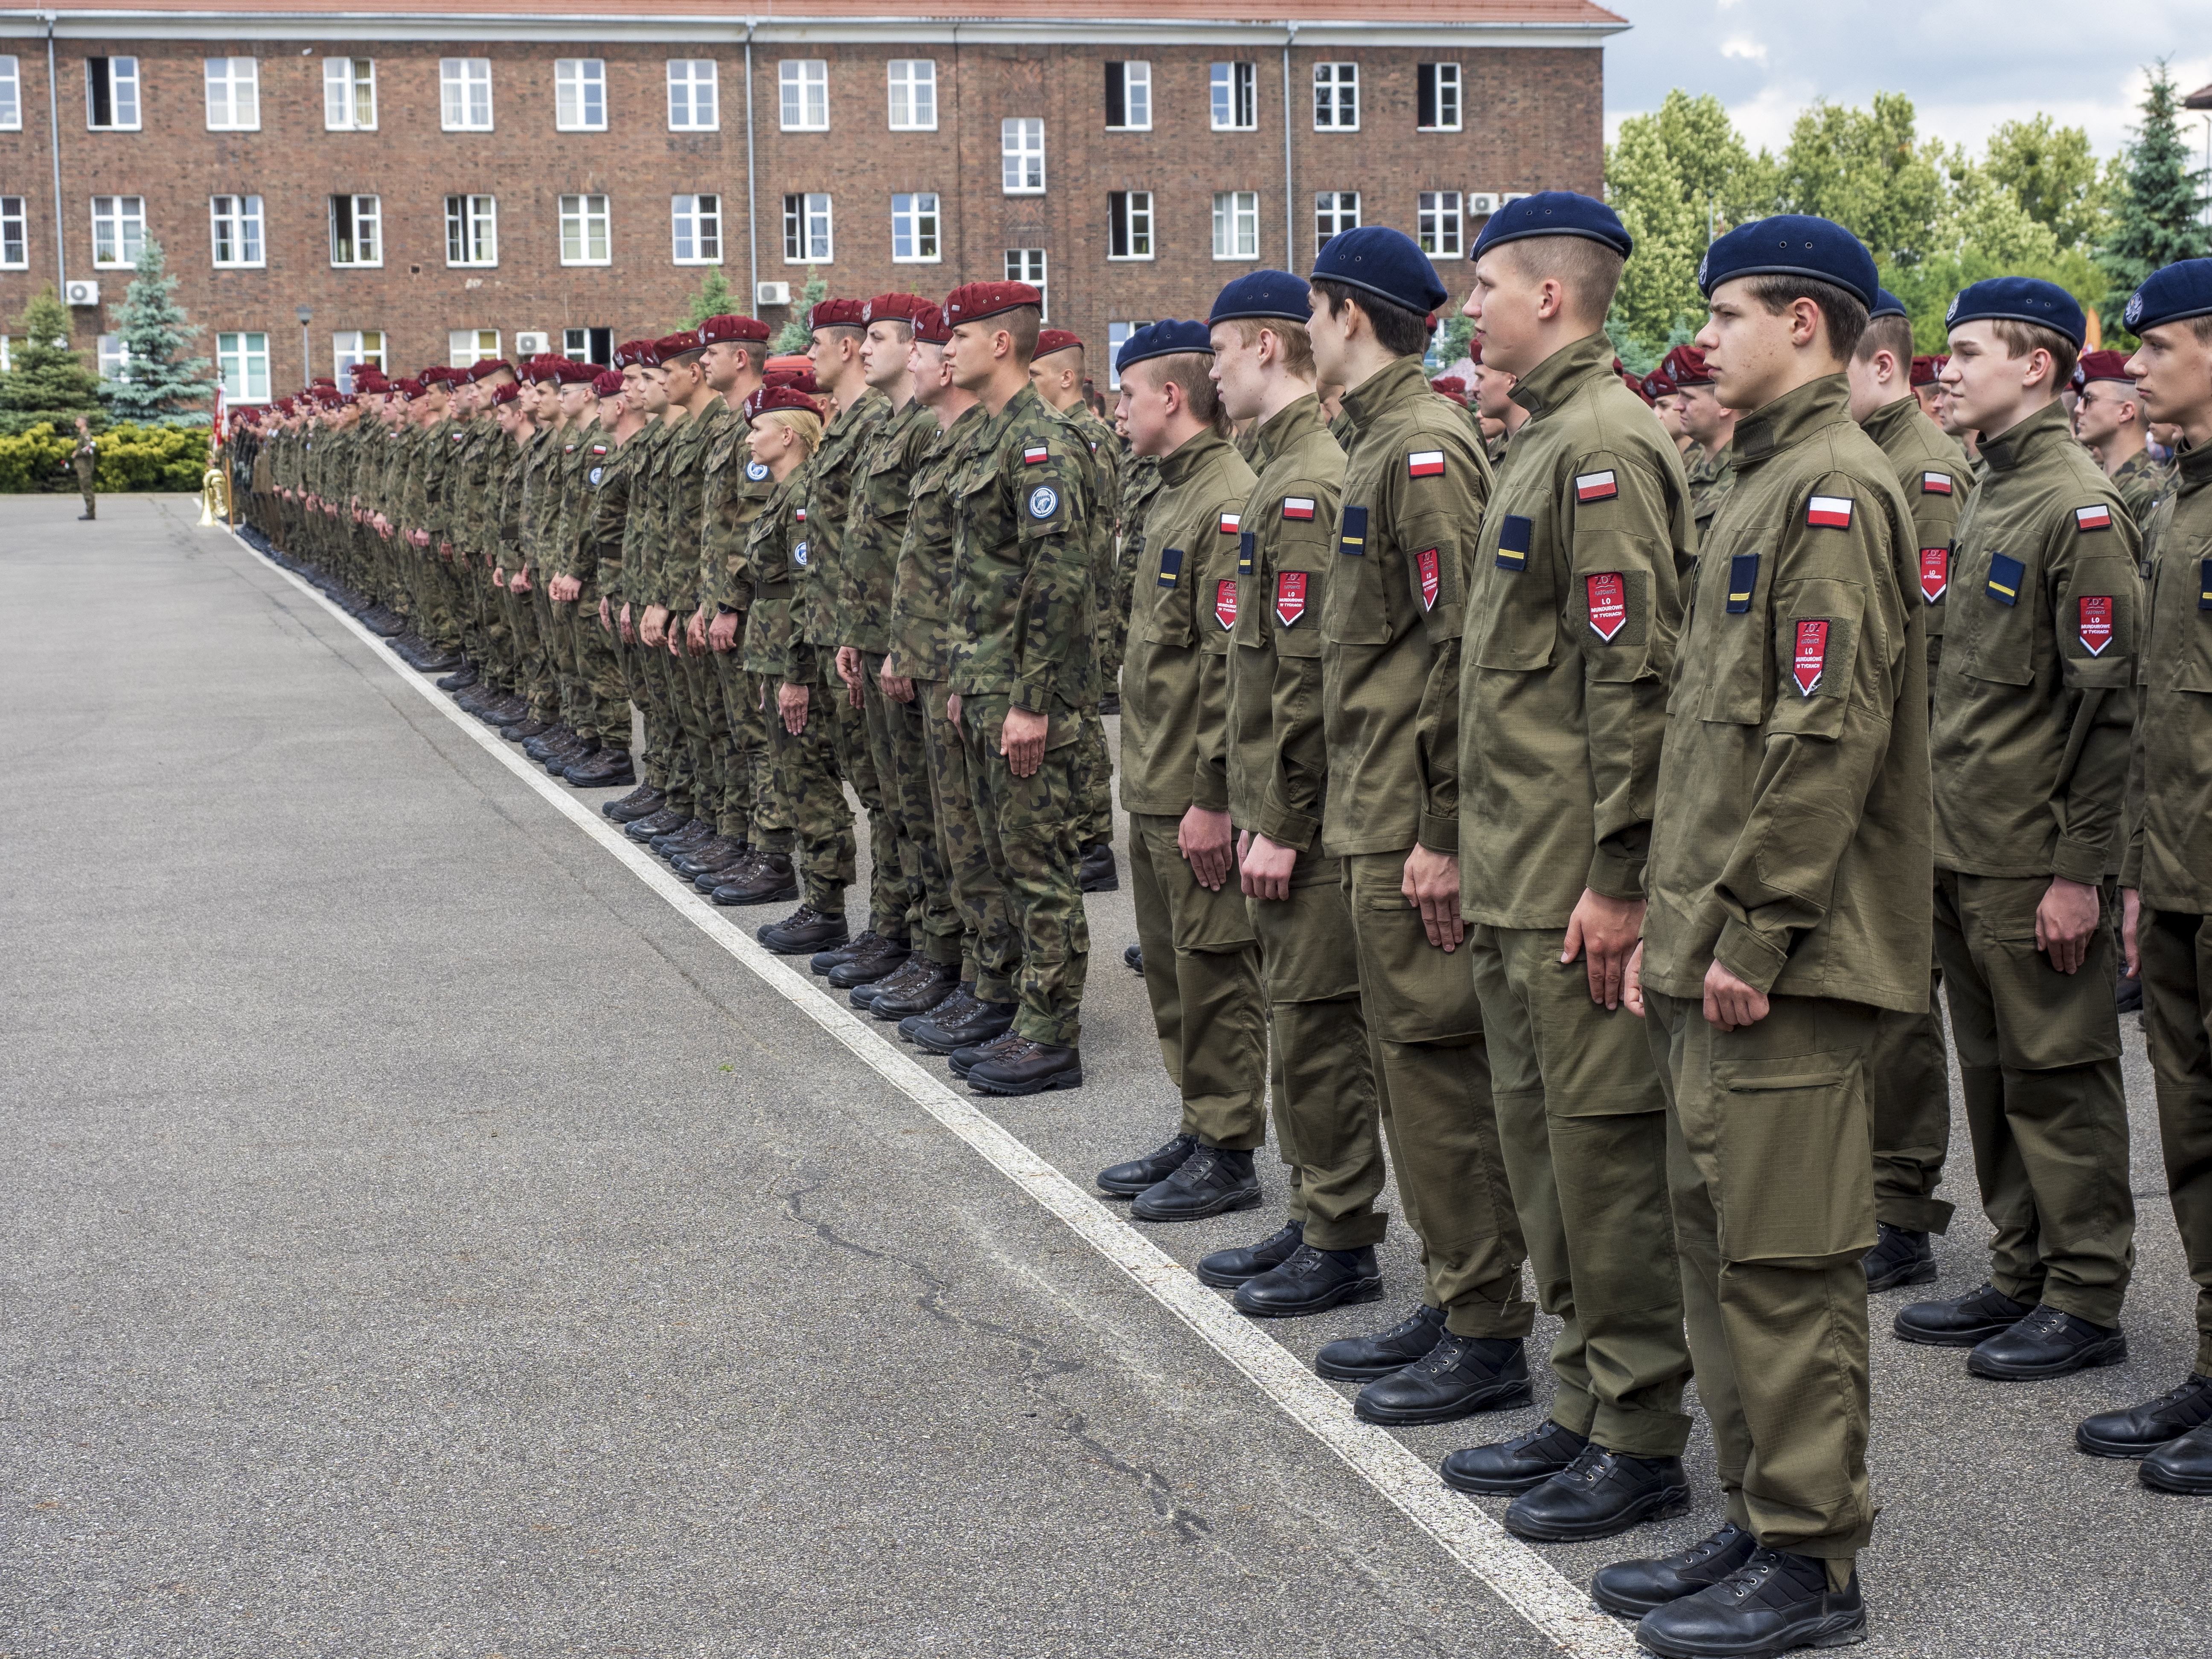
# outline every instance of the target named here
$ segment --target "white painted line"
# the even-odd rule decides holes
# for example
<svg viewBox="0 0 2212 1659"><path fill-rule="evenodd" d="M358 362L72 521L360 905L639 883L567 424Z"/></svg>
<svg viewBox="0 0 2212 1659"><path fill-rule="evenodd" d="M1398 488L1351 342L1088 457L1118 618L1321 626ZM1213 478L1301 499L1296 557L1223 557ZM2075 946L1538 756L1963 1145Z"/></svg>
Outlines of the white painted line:
<svg viewBox="0 0 2212 1659"><path fill-rule="evenodd" d="M383 641L301 578L272 563L269 567L319 604L453 723L770 988L952 1132L1176 1316L1564 1653L1576 1659L1631 1659L1640 1651L1628 1626L1600 1612L1543 1558L1443 1482L1432 1468L1384 1430L1357 1419L1345 1397L1119 1216L834 998L822 994L811 976L769 951L623 832L392 654Z"/></svg>

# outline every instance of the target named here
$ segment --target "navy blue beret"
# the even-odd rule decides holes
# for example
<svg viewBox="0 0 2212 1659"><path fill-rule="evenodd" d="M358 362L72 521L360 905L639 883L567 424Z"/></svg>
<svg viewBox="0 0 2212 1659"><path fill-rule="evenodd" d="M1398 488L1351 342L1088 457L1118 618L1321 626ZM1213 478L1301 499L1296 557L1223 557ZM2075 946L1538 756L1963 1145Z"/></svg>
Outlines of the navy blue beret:
<svg viewBox="0 0 2212 1659"><path fill-rule="evenodd" d="M2042 325L2060 333L2079 346L2085 337L2086 322L2081 307L2066 290L2046 280L2008 276L1976 283L1954 295L1944 316L1947 328L1977 320L2014 320Z"/></svg>
<svg viewBox="0 0 2212 1659"><path fill-rule="evenodd" d="M1576 236L1599 242L1626 258L1632 251L1633 242L1613 209L1601 202L1569 191L1544 191L1510 202L1490 216L1474 244L1469 258L1479 260L1489 248L1514 240L1534 237Z"/></svg>
<svg viewBox="0 0 2212 1659"><path fill-rule="evenodd" d="M1908 314L1901 301L1887 289L1879 289L1877 302L1869 309L1869 321L1885 317L1893 316L1905 318Z"/></svg>
<svg viewBox="0 0 2212 1659"><path fill-rule="evenodd" d="M1697 274L1700 290L1708 299L1720 283L1740 277L1761 275L1797 276L1828 283L1854 295L1871 311L1881 295L1875 261L1863 245L1848 231L1832 222L1813 216L1780 215L1741 226L1712 242Z"/></svg>
<svg viewBox="0 0 2212 1659"><path fill-rule="evenodd" d="M1133 364L1152 358L1189 353L1212 354L1209 326L1201 322L1164 319L1136 331L1124 343L1115 359L1116 373L1125 372Z"/></svg>
<svg viewBox="0 0 2212 1659"><path fill-rule="evenodd" d="M1395 228L1369 225L1334 235L1315 260L1314 280L1327 280L1367 292L1416 314L1432 313L1448 298L1429 259L1413 240Z"/></svg>
<svg viewBox="0 0 2212 1659"><path fill-rule="evenodd" d="M2171 264L2153 273L2130 299L2123 314L2126 329L2139 335L2146 329L2166 323L2212 314L2212 258L2191 258Z"/></svg>
<svg viewBox="0 0 2212 1659"><path fill-rule="evenodd" d="M1274 319L1305 322L1310 316L1310 289L1307 282L1288 272L1272 269L1255 271L1229 283L1221 291L1210 311L1210 325L1237 319Z"/></svg>

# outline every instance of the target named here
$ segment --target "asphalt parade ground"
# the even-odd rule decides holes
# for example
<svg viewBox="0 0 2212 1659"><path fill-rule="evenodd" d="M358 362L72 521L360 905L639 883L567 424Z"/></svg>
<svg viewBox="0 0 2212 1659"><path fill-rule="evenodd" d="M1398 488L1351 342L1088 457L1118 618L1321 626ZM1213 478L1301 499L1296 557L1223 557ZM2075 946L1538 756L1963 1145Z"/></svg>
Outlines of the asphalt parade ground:
<svg viewBox="0 0 2212 1659"><path fill-rule="evenodd" d="M1391 1322L1419 1297L1410 1237L1395 1226L1383 1249L1388 1302L1261 1327L1176 1266L1278 1226L1284 1171L1262 1153L1267 1208L1176 1228L1136 1225L1091 1187L1097 1168L1158 1145L1176 1122L1139 983L1120 960L1134 937L1128 892L1092 895L1082 1091L987 1103L750 937L785 909L715 911L519 755L304 586L172 496L108 497L94 525L51 495L0 502L0 692L18 757L0 826L0 1656L392 1655L1035 1656L1631 1656L1630 1627L1590 1610L1582 1588L1606 1560L1679 1548L1719 1524L1710 1437L1692 1441L1692 1513L1595 1545L1526 1547L1433 1475L1446 1451L1534 1426L1549 1398L1538 1327L1534 1408L1396 1434L1364 1425L1309 1364L1322 1342ZM2190 1368L2190 1291L2164 1191L2140 1028L2125 1016L2139 1250L2124 1365L2047 1384L1971 1379L1960 1352L1903 1346L1886 1328L1905 1295L1959 1294L1981 1282L1985 1241L1961 1121L1943 1194L1960 1204L1937 1286L1875 1298L1874 1468L1883 1516L1862 1566L1876 1656L2212 1655L2212 1505L2144 1491L2133 1468L2072 1450L2079 1416L2166 1389Z"/></svg>

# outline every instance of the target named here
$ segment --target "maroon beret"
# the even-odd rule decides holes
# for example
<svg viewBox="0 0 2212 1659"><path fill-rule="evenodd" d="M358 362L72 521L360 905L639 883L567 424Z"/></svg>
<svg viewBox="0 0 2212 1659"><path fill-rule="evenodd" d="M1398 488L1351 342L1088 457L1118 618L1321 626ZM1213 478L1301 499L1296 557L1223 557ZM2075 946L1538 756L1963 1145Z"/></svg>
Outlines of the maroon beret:
<svg viewBox="0 0 2212 1659"><path fill-rule="evenodd" d="M951 332L939 307L933 304L927 306L915 316L914 327L915 338L923 342L942 345L950 342Z"/></svg>
<svg viewBox="0 0 2212 1659"><path fill-rule="evenodd" d="M392 389L406 398L411 399L422 397L427 390L424 383L418 379L407 378L392 382Z"/></svg>
<svg viewBox="0 0 2212 1659"><path fill-rule="evenodd" d="M808 326L810 331L830 326L864 327L863 302L851 300L825 299L814 306L809 313Z"/></svg>
<svg viewBox="0 0 2212 1659"><path fill-rule="evenodd" d="M624 343L617 349L614 356L614 366L618 368L634 366L647 367L659 367L661 361L653 342L640 339Z"/></svg>
<svg viewBox="0 0 2212 1659"><path fill-rule="evenodd" d="M707 319L698 330L699 337L703 343L723 342L767 342L770 337L770 331L767 325L750 316L720 315Z"/></svg>
<svg viewBox="0 0 2212 1659"><path fill-rule="evenodd" d="M1022 307L1042 308L1042 296L1035 287L1022 282L1001 281L964 284L952 290L945 303L944 313L948 326L981 320Z"/></svg>
<svg viewBox="0 0 2212 1659"><path fill-rule="evenodd" d="M2132 383L2132 377L2127 372L2129 354L2102 349L2083 353L2078 361L2073 383L2079 387L2091 380L2110 380Z"/></svg>
<svg viewBox="0 0 2212 1659"><path fill-rule="evenodd" d="M482 359L466 370L466 376L471 382L480 383L511 368L507 360L498 357Z"/></svg>
<svg viewBox="0 0 2212 1659"><path fill-rule="evenodd" d="M686 331L658 338L653 343L659 363L665 364L680 356L703 349L703 343L697 331Z"/></svg>
<svg viewBox="0 0 2212 1659"><path fill-rule="evenodd" d="M1055 329L1044 329L1040 331L1034 356L1039 357L1065 349L1081 347L1084 343L1079 335L1068 331Z"/></svg>
<svg viewBox="0 0 2212 1659"><path fill-rule="evenodd" d="M1714 376L1701 349L1692 344L1682 344L1670 349L1659 368L1674 389L1714 384Z"/></svg>
<svg viewBox="0 0 2212 1659"><path fill-rule="evenodd" d="M623 375L617 371L608 370L596 374L592 383L596 395L603 398L617 396L623 391L625 383Z"/></svg>
<svg viewBox="0 0 2212 1659"><path fill-rule="evenodd" d="M1911 364L1909 375L1909 384L1914 387L1936 384L1943 366L1948 361L1948 356L1915 356Z"/></svg>
<svg viewBox="0 0 2212 1659"><path fill-rule="evenodd" d="M763 377L766 385L795 391L810 397L821 396L820 388L811 371L795 370L769 371Z"/></svg>
<svg viewBox="0 0 2212 1659"><path fill-rule="evenodd" d="M509 382L493 388L489 395L489 402L495 406L515 401L520 397L520 382Z"/></svg>
<svg viewBox="0 0 2212 1659"><path fill-rule="evenodd" d="M574 362L564 359L554 367L553 376L561 386L579 385L590 385L594 382L599 372L596 365Z"/></svg>
<svg viewBox="0 0 2212 1659"><path fill-rule="evenodd" d="M860 307L860 321L864 325L879 319L902 320L911 325L922 310L931 303L918 295L894 293L877 295L863 302Z"/></svg>
<svg viewBox="0 0 2212 1659"><path fill-rule="evenodd" d="M1462 393L1466 391L1466 382L1462 376L1444 376L1431 380L1431 390L1447 396Z"/></svg>
<svg viewBox="0 0 2212 1659"><path fill-rule="evenodd" d="M794 388L782 386L765 385L744 399L741 410L744 418L749 425L763 414L780 410L794 410L817 415L818 411L811 399Z"/></svg>

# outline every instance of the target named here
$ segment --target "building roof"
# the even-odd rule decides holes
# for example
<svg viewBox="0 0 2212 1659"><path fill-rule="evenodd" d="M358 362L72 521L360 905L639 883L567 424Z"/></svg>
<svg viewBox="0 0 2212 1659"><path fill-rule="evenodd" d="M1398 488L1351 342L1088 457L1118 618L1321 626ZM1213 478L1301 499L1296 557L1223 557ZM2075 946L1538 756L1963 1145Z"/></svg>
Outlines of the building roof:
<svg viewBox="0 0 2212 1659"><path fill-rule="evenodd" d="M2191 109L2212 109L2212 84L2209 84L2188 94L2183 100L2183 106Z"/></svg>

